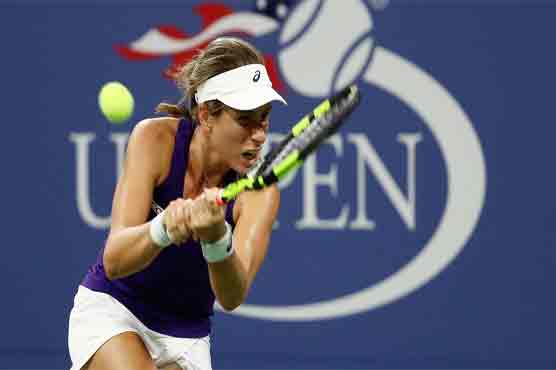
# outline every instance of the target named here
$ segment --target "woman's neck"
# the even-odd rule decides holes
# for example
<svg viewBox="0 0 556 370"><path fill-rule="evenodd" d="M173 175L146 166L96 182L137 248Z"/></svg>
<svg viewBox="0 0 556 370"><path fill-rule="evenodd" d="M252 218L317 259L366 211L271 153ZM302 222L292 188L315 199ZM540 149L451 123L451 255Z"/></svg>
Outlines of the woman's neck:
<svg viewBox="0 0 556 370"><path fill-rule="evenodd" d="M223 177L229 169L229 168L218 156L216 152L212 149L204 136L198 130L194 130L193 137L189 149L188 173L189 173L196 187L202 189L210 187L215 187L221 185Z"/></svg>

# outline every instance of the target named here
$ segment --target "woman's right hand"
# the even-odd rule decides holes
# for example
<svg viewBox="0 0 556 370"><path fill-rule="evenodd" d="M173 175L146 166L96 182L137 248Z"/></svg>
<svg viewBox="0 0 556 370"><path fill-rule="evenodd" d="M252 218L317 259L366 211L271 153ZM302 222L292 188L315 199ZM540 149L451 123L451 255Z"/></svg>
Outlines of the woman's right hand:
<svg viewBox="0 0 556 370"><path fill-rule="evenodd" d="M191 234L189 226L190 214L190 210L193 200L189 199L179 198L169 203L164 212L163 220L168 236L172 241L173 244L178 245L184 243L190 238Z"/></svg>

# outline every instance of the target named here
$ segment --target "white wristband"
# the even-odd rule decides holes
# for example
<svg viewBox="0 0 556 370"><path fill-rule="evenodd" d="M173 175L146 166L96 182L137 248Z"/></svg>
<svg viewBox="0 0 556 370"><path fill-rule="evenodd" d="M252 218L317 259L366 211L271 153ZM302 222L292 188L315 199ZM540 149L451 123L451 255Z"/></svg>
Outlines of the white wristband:
<svg viewBox="0 0 556 370"><path fill-rule="evenodd" d="M201 241L201 246L203 255L206 261L210 263L219 262L224 260L233 254L234 250L232 240L232 230L230 225L226 221L226 232L224 236L220 239L214 242L209 242Z"/></svg>
<svg viewBox="0 0 556 370"><path fill-rule="evenodd" d="M149 229L151 238L154 243L161 248L164 248L168 246L173 243L170 239L163 223L163 218L164 212L161 212L155 217L150 221L150 225Z"/></svg>

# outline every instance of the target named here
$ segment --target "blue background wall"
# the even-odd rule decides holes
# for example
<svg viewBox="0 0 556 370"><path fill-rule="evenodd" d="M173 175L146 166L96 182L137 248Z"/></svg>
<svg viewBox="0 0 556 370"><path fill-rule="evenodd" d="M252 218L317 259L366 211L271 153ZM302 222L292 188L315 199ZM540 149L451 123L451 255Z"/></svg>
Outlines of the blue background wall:
<svg viewBox="0 0 556 370"><path fill-rule="evenodd" d="M305 92L320 81L290 79L292 69L321 69L331 49L345 49L344 66L322 72L323 79L335 77L355 59L356 41L375 39L373 58L355 73L363 94L362 105L339 135L317 155L314 168L301 170L283 192L281 211L268 256L248 299L250 305L278 308L328 301L361 292L397 276L423 252L445 219L447 201L451 195L460 207L449 223L448 237L431 260L439 262L444 251L455 251L438 269L422 263L418 280L405 278L399 295L390 298L388 289L370 299L359 308L338 302L327 319L272 320L216 313L213 340L214 367L218 368L552 368L556 367L554 282L556 278L554 175L554 114L556 2L547 0L392 1L383 11L373 1L345 1L342 11L324 20L327 3L315 2L322 13L309 13L290 1L284 19L277 18L274 32L246 38L275 60L289 106L274 108L271 131L276 134L283 132L324 97ZM179 93L162 72L172 64L170 55L146 61L128 60L116 52L115 45L128 45L153 27L170 24L192 36L205 32L194 6L208 2L158 0L116 1L0 1L0 89L3 101L0 147L4 199L2 250L0 265L1 309L0 368L68 368L67 319L78 283L106 237L108 228L88 222L78 207L78 140L87 140L88 201L96 217L108 218L116 175L116 146L111 138L128 133L136 122L151 115L158 101L176 101ZM119 126L109 124L97 109L97 94L104 81L121 80L134 94L137 106L131 121ZM322 38L302 46L315 52L304 57L289 59L280 37L294 12L324 25ZM398 81L412 100L429 103L430 111L454 118L456 107L468 118L463 124L449 119L432 124L403 97L373 83L369 73L385 76L381 71L391 71L387 81ZM373 20L372 34L349 39L341 30L354 22L361 5ZM406 76L392 63L377 60L379 55L396 55L393 60L413 64L420 75L434 78L415 91L411 84L416 75ZM375 168L367 164L358 170L357 159L368 158L372 146L395 183L383 187ZM410 175L409 147L396 138L401 133L415 138L415 178ZM236 13L257 11L255 1L224 1ZM336 185L306 185L333 170L337 171ZM352 223L363 210L376 227L357 229ZM415 224L413 228L400 216L400 203L410 207ZM322 220L339 218L343 208L347 219L334 229ZM299 223L312 212L321 220L303 229ZM449 93L453 107L435 95L436 87ZM415 206L409 203L407 182L415 184ZM396 207L390 196L399 188L403 199ZM294 42L306 42L303 36L315 23L310 23ZM459 153L448 164L446 150Z"/></svg>

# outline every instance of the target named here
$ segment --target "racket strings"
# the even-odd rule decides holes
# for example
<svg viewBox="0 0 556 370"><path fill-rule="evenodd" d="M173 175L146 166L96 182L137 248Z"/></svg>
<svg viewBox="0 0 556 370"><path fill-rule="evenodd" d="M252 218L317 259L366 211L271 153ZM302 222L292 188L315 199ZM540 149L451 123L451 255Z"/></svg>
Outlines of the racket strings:
<svg viewBox="0 0 556 370"><path fill-rule="evenodd" d="M295 141L292 145L292 151L297 150L305 154L306 149L310 147L315 147L323 140L329 137L339 126L342 120L345 116L345 111L349 106L347 99L339 101L336 105L332 105L330 109L317 119L308 127L302 133Z"/></svg>
<svg viewBox="0 0 556 370"><path fill-rule="evenodd" d="M348 95L342 99L339 99L331 106L329 110L317 118L296 137L288 142L279 153L275 153L274 157L270 163L264 168L263 175L272 171L275 166L281 163L293 152L297 151L301 153L301 160L312 152L321 141L329 137L339 126L341 122L351 111L355 105L354 96Z"/></svg>

